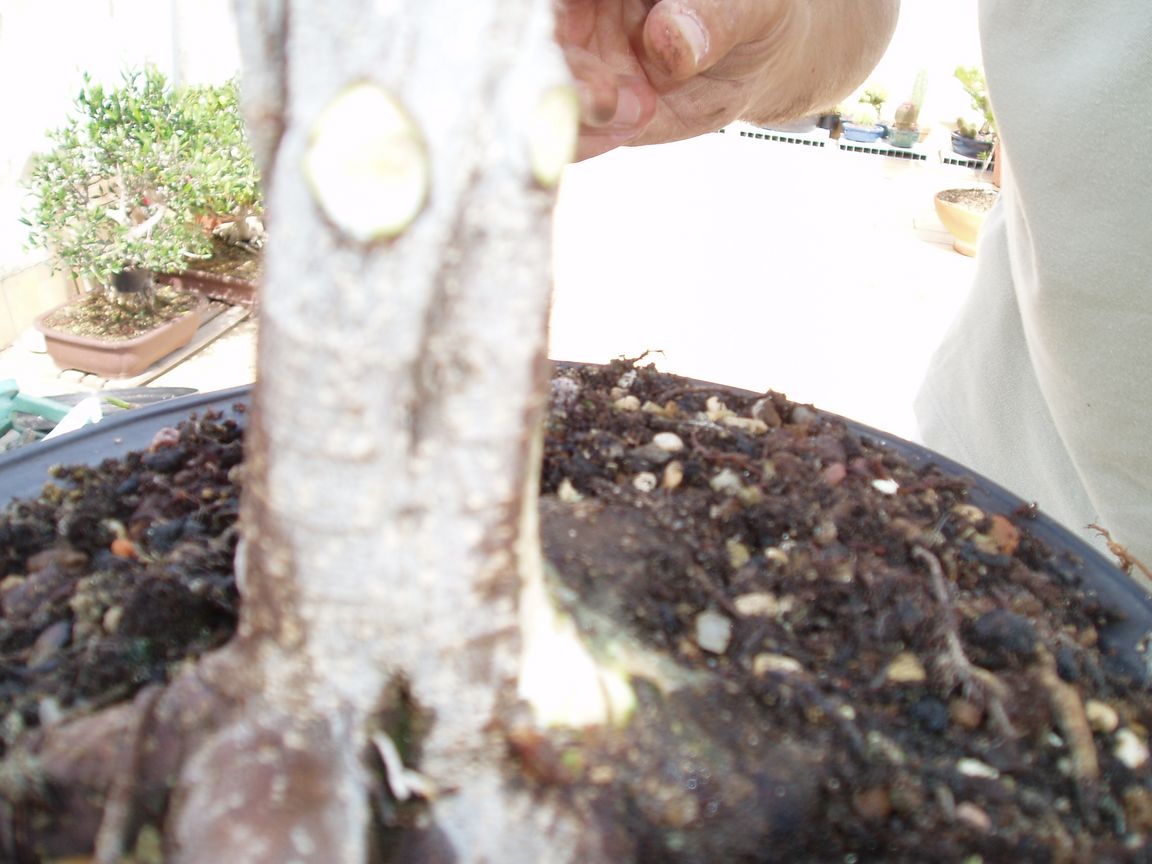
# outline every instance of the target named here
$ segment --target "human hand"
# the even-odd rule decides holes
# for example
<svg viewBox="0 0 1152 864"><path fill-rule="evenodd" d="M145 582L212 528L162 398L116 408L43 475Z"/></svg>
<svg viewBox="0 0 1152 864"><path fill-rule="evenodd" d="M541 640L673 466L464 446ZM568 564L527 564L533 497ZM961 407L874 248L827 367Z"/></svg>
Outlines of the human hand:
<svg viewBox="0 0 1152 864"><path fill-rule="evenodd" d="M578 158L585 159L624 144L644 144L678 140L718 129L738 118L761 122L790 119L833 105L860 83L879 59L895 25L898 0L699 0L561 0L556 35L578 84L583 117Z"/></svg>

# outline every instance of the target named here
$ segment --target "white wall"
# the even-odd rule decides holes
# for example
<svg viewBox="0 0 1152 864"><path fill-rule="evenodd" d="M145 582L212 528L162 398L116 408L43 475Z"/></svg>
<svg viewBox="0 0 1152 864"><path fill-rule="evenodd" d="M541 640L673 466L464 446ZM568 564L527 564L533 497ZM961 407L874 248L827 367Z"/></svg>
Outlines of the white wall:
<svg viewBox="0 0 1152 864"><path fill-rule="evenodd" d="M105 85L117 85L124 70L153 63L177 83L220 83L235 74L240 66L230 0L0 0L0 349L15 341L39 313L64 300L74 289L65 273L52 273L43 250L26 250L27 228L17 220L28 209L23 183L32 155L47 147L46 132L62 125L83 82L84 72Z"/></svg>
<svg viewBox="0 0 1152 864"><path fill-rule="evenodd" d="M100 82L115 85L124 69L151 63L179 82L216 83L237 73L238 53L229 0L3 0L0 4L0 238L0 276L30 260L22 251L24 227L16 221L20 205L20 177L25 173L30 156L45 146L45 131L60 126L81 86L84 71Z"/></svg>
<svg viewBox="0 0 1152 864"><path fill-rule="evenodd" d="M884 108L889 120L897 105L909 98L918 72L922 69L929 73L926 96L921 115L921 125L952 123L959 114L970 113L968 100L952 74L957 65L982 65L982 58L978 30L977 8L979 0L953 0L946 4L925 0L902 0L899 22L888 51L866 83L882 86L890 95ZM855 95L844 104L855 103Z"/></svg>

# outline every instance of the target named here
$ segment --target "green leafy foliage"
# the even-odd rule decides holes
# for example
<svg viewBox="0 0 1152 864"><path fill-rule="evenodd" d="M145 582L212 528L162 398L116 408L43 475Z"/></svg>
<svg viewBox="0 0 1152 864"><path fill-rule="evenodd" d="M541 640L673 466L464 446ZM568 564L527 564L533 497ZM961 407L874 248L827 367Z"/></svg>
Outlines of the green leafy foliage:
<svg viewBox="0 0 1152 864"><path fill-rule="evenodd" d="M953 74L960 83L970 100L972 109L980 119L959 118L957 122L957 130L965 137L975 138L979 135L993 135L995 131L995 121L988 95L984 74L977 66L957 66Z"/></svg>
<svg viewBox="0 0 1152 864"><path fill-rule="evenodd" d="M29 243L52 251L59 265L102 284L120 270L135 267L167 272L182 272L193 258L206 256L211 250L210 227L214 219L235 215L242 217L261 208L260 182L238 105L238 90L235 81L218 87L173 88L158 69L125 72L121 86L108 89L86 77L75 103L76 111L63 126L49 134L54 147L35 161L31 185L37 203L24 221L30 228Z"/></svg>
<svg viewBox="0 0 1152 864"><path fill-rule="evenodd" d="M876 126L879 122L879 112L876 106L870 103L860 102L853 111L851 117L851 122L857 125L867 127Z"/></svg>

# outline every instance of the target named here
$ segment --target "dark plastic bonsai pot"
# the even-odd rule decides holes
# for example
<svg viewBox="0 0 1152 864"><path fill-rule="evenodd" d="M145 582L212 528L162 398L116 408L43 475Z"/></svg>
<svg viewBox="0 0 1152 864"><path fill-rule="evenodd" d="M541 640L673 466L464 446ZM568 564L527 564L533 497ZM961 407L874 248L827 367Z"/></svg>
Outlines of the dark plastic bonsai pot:
<svg viewBox="0 0 1152 864"><path fill-rule="evenodd" d="M244 425L252 388L248 386L185 396L115 414L100 423L60 437L0 455L0 507L14 499L37 496L53 465L92 464L147 447L158 429L210 410L221 412ZM1103 660L1146 686L1152 679L1152 672L1147 643L1152 635L1152 598L1089 544L1040 511L1031 518L1018 520L1021 528L1046 545L1053 555L1047 566L1054 569L1056 577L1070 585L1081 585L1117 617L1099 632L1099 646ZM898 453L916 468L934 465L944 473L968 482L971 503L990 513L1013 514L1023 512L1030 505L1011 492L932 450L851 420L823 412L845 423L855 434ZM759 395L742 389L719 387L743 396Z"/></svg>
<svg viewBox="0 0 1152 864"><path fill-rule="evenodd" d="M963 157L974 159L986 159L991 152L992 142L988 140L970 138L963 136L957 131L951 131L951 142L953 151Z"/></svg>

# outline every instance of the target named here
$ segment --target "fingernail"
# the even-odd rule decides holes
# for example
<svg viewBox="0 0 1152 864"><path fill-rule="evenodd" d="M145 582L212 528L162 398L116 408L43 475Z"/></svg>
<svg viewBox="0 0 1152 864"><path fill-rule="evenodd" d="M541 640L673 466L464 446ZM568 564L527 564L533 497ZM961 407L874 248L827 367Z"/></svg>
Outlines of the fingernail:
<svg viewBox="0 0 1152 864"><path fill-rule="evenodd" d="M615 127L635 127L640 121L643 114L643 105L641 99L623 78L619 85L617 107L611 125Z"/></svg>
<svg viewBox="0 0 1152 864"><path fill-rule="evenodd" d="M678 34L683 45L687 47L691 55L694 67L700 67L707 51L709 42L708 35L701 22L692 15L685 12L678 12L669 17L669 26Z"/></svg>
<svg viewBox="0 0 1152 864"><path fill-rule="evenodd" d="M584 81L576 81L575 86L581 114L581 120L588 125L599 125L600 119L597 114L595 101L593 93L590 87Z"/></svg>

